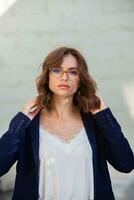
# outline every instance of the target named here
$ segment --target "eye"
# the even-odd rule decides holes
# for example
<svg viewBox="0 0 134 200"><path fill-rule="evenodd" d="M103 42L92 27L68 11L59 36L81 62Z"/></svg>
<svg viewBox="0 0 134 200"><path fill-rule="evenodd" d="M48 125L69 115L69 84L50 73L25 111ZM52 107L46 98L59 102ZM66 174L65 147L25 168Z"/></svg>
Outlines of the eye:
<svg viewBox="0 0 134 200"><path fill-rule="evenodd" d="M52 68L52 72L54 73L58 73L62 71L61 70L60 68Z"/></svg>
<svg viewBox="0 0 134 200"><path fill-rule="evenodd" d="M76 70L71 70L70 69L69 74L74 76L78 75L78 71Z"/></svg>

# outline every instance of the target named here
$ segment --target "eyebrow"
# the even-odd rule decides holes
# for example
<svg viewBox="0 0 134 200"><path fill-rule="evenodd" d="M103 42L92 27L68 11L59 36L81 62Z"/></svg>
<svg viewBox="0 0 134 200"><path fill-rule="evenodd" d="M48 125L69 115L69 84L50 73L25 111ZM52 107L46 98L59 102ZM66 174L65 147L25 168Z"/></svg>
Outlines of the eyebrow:
<svg viewBox="0 0 134 200"><path fill-rule="evenodd" d="M68 70L71 69L79 69L76 67L70 67L72 68L68 68ZM63 68L59 66L58 66L55 68Z"/></svg>

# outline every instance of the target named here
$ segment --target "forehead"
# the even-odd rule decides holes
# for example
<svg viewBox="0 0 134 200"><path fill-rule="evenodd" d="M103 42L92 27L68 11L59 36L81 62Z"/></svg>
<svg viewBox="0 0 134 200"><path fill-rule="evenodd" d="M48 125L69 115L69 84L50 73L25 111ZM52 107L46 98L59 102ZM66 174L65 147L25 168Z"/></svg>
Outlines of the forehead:
<svg viewBox="0 0 134 200"><path fill-rule="evenodd" d="M74 68L78 68L78 66L76 58L72 55L69 54L69 55L64 56L63 60L60 66L61 68L65 69Z"/></svg>

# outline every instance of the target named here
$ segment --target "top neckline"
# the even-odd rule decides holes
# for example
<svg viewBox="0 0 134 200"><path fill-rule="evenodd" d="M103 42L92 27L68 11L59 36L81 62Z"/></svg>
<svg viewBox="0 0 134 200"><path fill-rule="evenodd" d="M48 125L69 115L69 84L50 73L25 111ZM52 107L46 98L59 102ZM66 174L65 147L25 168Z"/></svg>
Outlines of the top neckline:
<svg viewBox="0 0 134 200"><path fill-rule="evenodd" d="M72 142L73 140L81 135L84 129L84 127L81 128L80 131L79 131L70 138L71 139L65 140L56 134L49 131L48 130L41 127L40 128L41 131L46 133L53 138L57 139L63 143L68 144Z"/></svg>

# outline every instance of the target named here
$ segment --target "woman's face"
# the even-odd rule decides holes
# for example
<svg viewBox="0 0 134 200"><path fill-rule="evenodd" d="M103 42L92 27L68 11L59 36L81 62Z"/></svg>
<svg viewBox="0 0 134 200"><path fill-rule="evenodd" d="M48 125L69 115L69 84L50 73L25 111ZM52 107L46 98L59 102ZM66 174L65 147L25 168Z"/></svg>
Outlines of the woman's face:
<svg viewBox="0 0 134 200"><path fill-rule="evenodd" d="M70 96L74 95L74 94L77 90L79 83L80 77L79 79L78 67L76 58L72 55L68 54L63 59L63 61L61 65L59 66L57 66L51 70L50 69L49 76L49 88L54 94L62 96ZM61 86L59 85L65 85L68 87ZM65 71L68 71L68 73L65 73Z"/></svg>

